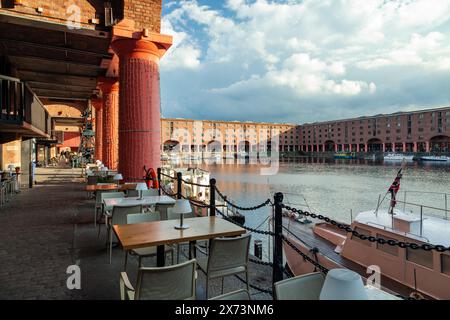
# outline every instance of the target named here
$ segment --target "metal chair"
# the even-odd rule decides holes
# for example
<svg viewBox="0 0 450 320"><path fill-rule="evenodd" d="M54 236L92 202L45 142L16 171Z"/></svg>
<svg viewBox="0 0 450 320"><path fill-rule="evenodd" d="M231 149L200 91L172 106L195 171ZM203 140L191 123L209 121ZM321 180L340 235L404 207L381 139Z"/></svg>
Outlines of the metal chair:
<svg viewBox="0 0 450 320"><path fill-rule="evenodd" d="M216 238L211 241L208 259L204 259L198 260L199 266L206 275L206 299L208 299L209 285L209 279L222 278L222 295L223 293L223 287L224 277L227 276L244 273L246 277L247 291L250 291L249 284L248 264L249 258L249 249L251 234L246 234L241 236L232 238Z"/></svg>
<svg viewBox="0 0 450 320"><path fill-rule="evenodd" d="M112 211L111 216L106 216L107 220L106 222L108 227L109 248L110 264L112 260L112 250L113 236L112 227L115 225L123 225L127 224L127 215L131 214L135 214L142 213L142 205L135 205L131 206L114 206Z"/></svg>
<svg viewBox="0 0 450 320"><path fill-rule="evenodd" d="M98 211L101 210L100 218L107 211L112 210L112 208L106 208L104 205L104 200L110 198L124 198L125 196L124 192L120 192L105 190L98 190L100 191L96 191L96 199L94 217L94 228L96 225L99 217L98 215ZM99 233L100 231L100 225L99 227Z"/></svg>
<svg viewBox="0 0 450 320"><path fill-rule="evenodd" d="M159 196L158 189L147 189L149 190L144 190L142 191L142 195L143 197L154 196Z"/></svg>
<svg viewBox="0 0 450 320"><path fill-rule="evenodd" d="M277 282L274 284L275 294L275 298L278 300L319 300L320 293L325 280L325 276L321 273L313 273L294 277Z"/></svg>
<svg viewBox="0 0 450 320"><path fill-rule="evenodd" d="M157 250L155 246L151 246L153 247L140 248L125 252L125 256L124 271L126 271L127 266L128 254L134 255L138 256L138 263L139 267L142 267L142 258L154 256L157 254ZM127 224L134 224L147 222L160 221L160 212L149 213L139 214L127 214ZM170 253L171 255L172 264L174 264L174 260L173 249L171 246L165 246L165 254Z"/></svg>
<svg viewBox="0 0 450 320"><path fill-rule="evenodd" d="M197 276L196 269L196 260L194 259L183 263L171 266L154 268L145 268L141 267L138 272L136 289L132 286L130 281L126 272L122 272L120 276L120 290L121 300L194 300L196 296L196 280Z"/></svg>
<svg viewBox="0 0 450 320"><path fill-rule="evenodd" d="M248 291L244 289L242 289L237 291L236 291L221 295L208 299L210 300L251 300L250 295Z"/></svg>

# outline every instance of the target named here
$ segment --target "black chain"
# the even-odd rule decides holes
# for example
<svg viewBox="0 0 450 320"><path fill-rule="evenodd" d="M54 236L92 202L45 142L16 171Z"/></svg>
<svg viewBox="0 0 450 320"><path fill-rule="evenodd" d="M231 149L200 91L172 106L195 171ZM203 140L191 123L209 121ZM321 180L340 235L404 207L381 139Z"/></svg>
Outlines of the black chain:
<svg viewBox="0 0 450 320"><path fill-rule="evenodd" d="M446 247L442 245L422 244L412 243L394 240L392 239L387 240L382 238L372 236L368 236L361 234L357 231L351 228L349 225L340 223L328 217L319 214L319 215L298 209L287 206L282 203L282 207L289 211L303 215L308 216L312 218L322 220L335 226L342 230L344 230L348 233L352 233L354 237L374 243L376 242L382 245L386 244L392 246L397 246L401 248L409 248L414 250L421 249L426 251L430 251L434 250L440 252L450 251L450 247Z"/></svg>
<svg viewBox="0 0 450 320"><path fill-rule="evenodd" d="M169 175L165 174L161 172L161 175L165 177L170 178L172 180L176 180L177 178L178 177L173 177Z"/></svg>
<svg viewBox="0 0 450 320"><path fill-rule="evenodd" d="M160 188L162 192L166 195L170 197L173 197L177 195L174 193L170 193L165 190L164 187L161 186Z"/></svg>
<svg viewBox="0 0 450 320"><path fill-rule="evenodd" d="M234 208L243 211L253 211L259 209L273 203L268 199L264 202L258 205L250 207L243 207L236 205L227 199L228 198L224 195L216 188L216 191L221 198L229 205Z"/></svg>
<svg viewBox="0 0 450 320"><path fill-rule="evenodd" d="M249 287L258 291L272 295L274 295L273 294L272 290L264 289L257 286L253 285L250 283L249 282ZM247 284L247 281L241 278L240 276L236 275L234 276L242 282L246 284Z"/></svg>
<svg viewBox="0 0 450 320"><path fill-rule="evenodd" d="M283 241L284 241L295 251L304 258L304 259L312 264L323 273L326 274L327 274L329 270L325 267L320 264L316 261L311 258L307 255L305 254L292 243L289 239L284 236L283 237Z"/></svg>
<svg viewBox="0 0 450 320"><path fill-rule="evenodd" d="M249 261L255 264L267 266L269 266L273 267L273 263L268 261L258 260L251 258L249 258Z"/></svg>
<svg viewBox="0 0 450 320"><path fill-rule="evenodd" d="M216 210L224 219L241 227L253 233L255 233L265 235L275 236L275 233L273 232L268 231L264 231L249 227L245 226L244 225L237 222L226 216L226 215L216 208Z"/></svg>

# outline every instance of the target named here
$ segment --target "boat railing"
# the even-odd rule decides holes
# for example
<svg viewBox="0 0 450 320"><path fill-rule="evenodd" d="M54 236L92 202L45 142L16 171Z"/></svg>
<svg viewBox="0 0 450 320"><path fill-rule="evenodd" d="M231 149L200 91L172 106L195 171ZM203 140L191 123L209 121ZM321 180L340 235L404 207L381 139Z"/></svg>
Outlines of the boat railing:
<svg viewBox="0 0 450 320"><path fill-rule="evenodd" d="M407 203L408 204L406 200L408 194L427 194L431 195L431 194L444 197L443 198L444 204L444 208L440 210L444 210L445 214L445 218L447 221L448 217L449 208L448 199L450 198L450 194L446 193L436 192L424 191L420 191L406 190L402 192L404 196L403 201L403 209L405 212L406 208ZM433 207L429 208L432 209L438 210L440 209L432 208Z"/></svg>

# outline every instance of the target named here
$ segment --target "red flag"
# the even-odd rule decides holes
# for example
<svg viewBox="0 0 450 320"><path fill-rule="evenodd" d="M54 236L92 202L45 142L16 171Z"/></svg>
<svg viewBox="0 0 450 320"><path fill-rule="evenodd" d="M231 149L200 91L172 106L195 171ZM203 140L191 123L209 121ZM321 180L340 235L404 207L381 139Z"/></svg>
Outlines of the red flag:
<svg viewBox="0 0 450 320"><path fill-rule="evenodd" d="M396 177L391 185L388 190L391 194L391 207L392 209L395 207L396 203L396 195L398 192L400 188L400 183L402 176L402 169L400 169Z"/></svg>

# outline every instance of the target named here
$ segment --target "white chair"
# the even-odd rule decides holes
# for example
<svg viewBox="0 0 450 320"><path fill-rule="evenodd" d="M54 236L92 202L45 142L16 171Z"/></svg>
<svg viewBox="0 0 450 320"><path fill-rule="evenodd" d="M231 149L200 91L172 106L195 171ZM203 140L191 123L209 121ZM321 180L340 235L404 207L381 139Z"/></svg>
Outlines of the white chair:
<svg viewBox="0 0 450 320"><path fill-rule="evenodd" d="M155 196L159 196L159 194L158 189L150 189L146 190L142 190L141 193L142 191L142 196L144 197Z"/></svg>
<svg viewBox="0 0 450 320"><path fill-rule="evenodd" d="M121 300L195 300L196 288L196 280L197 276L196 269L196 260L195 259L179 264L165 267L151 268L145 268L141 267L138 272L136 289L132 286L130 281L126 272L122 272L120 276L120 290Z"/></svg>
<svg viewBox="0 0 450 320"><path fill-rule="evenodd" d="M209 257L206 259L199 259L198 262L199 266L206 275L206 299L208 299L209 285L209 279L222 278L222 295L223 293L223 287L224 277L238 274L245 273L247 286L247 291L250 291L249 284L248 263L251 234L246 234L241 236L232 238L216 238L211 241L209 253Z"/></svg>
<svg viewBox="0 0 450 320"><path fill-rule="evenodd" d="M105 224L107 219L106 218L108 214L109 216L111 209L112 211L112 207L109 207L105 206L104 201L105 199L118 198L124 198L125 194L122 192L111 191L105 190L107 191L97 191L96 202L94 221L94 227L97 223L98 225L98 236L99 238L101 225L98 221L100 216L101 217L105 217ZM97 214L100 209L100 215Z"/></svg>
<svg viewBox="0 0 450 320"><path fill-rule="evenodd" d="M319 300L319 298L325 279L324 275L320 273L313 273L294 277L288 279L282 280L274 284L275 296L277 300Z"/></svg>
<svg viewBox="0 0 450 320"><path fill-rule="evenodd" d="M114 233L111 228L115 225L127 225L127 215L132 214L137 214L142 213L142 205L134 205L132 206L114 206L112 211L111 216L106 216L107 220L109 244L109 248L110 264L112 260L112 251L113 235Z"/></svg>
<svg viewBox="0 0 450 320"><path fill-rule="evenodd" d="M138 256L138 263L139 267L142 267L142 258L154 256L157 254L157 249L154 245L153 247L140 248L125 252L125 257L124 270L126 271L127 266L128 254L134 255ZM158 211L153 213L135 214L127 214L127 224L134 224L147 222L160 221L160 215ZM173 249L171 246L165 246L165 253L171 253L171 259L173 265L174 261Z"/></svg>
<svg viewBox="0 0 450 320"><path fill-rule="evenodd" d="M248 291L244 289L242 289L237 291L236 291L221 295L208 299L210 300L251 300L250 295Z"/></svg>

